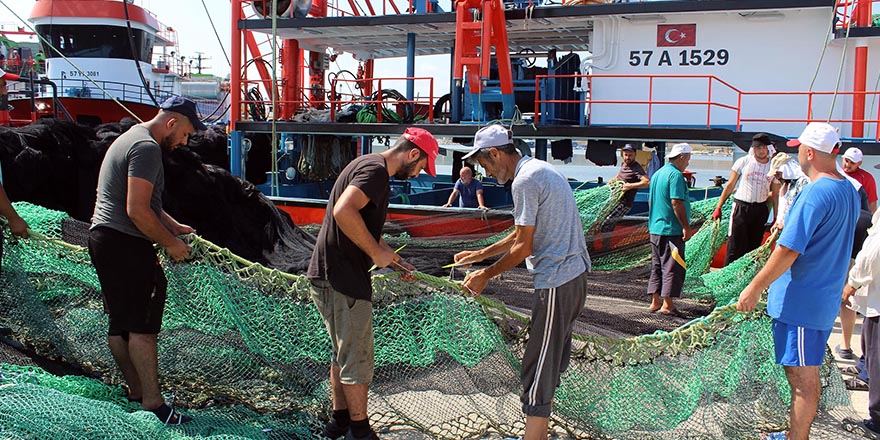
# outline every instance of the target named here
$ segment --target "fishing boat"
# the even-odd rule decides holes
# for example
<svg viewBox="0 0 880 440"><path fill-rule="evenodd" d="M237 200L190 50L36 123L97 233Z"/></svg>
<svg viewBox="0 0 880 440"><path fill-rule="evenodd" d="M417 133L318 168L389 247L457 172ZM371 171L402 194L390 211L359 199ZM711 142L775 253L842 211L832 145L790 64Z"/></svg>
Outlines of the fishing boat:
<svg viewBox="0 0 880 440"><path fill-rule="evenodd" d="M209 122L223 117L221 79L201 72L201 59L188 60L179 53L176 30L163 24L149 11L128 1L96 0L36 0L28 18L41 43L40 60L30 58L18 63L8 60L7 67L22 77L20 81L10 82L11 121L15 125L21 125L43 117L65 118L91 126L107 122L116 122L126 117L147 120L154 116L159 103L173 95L186 96L196 101L201 116Z"/></svg>
<svg viewBox="0 0 880 440"><path fill-rule="evenodd" d="M289 1L272 10L272 2L236 0L232 1L232 110L230 125L231 171L240 176L246 163L245 133L273 133L275 137L270 178L260 189L275 197L301 197L298 186L318 184L297 170L297 161L311 137L330 135L344 139L341 143L361 154L372 151L374 138L395 137L408 125L418 125L437 135L466 143L482 125L500 120L511 127L515 137L532 141L536 159L564 159L573 141L599 156L612 157L623 143L634 143L654 152L662 159L667 143L686 142L748 149L753 134L767 132L779 150L790 152L783 141L796 136L808 121L828 121L839 126L845 147L858 146L869 156L878 154L879 93L866 73L880 71L880 61L866 55L879 44L880 29L871 22L871 2L815 0L777 1L728 0L631 2L544 2L458 1L446 6L430 0L365 2L365 7L330 5L322 0L312 0L311 9L292 14ZM428 55L447 55L451 73L448 77L426 75L438 58L428 63L416 61ZM358 62L357 72L328 72L328 62L351 54ZM376 75L380 63L394 63L402 73L394 77ZM259 59L278 61L269 64L275 71L239 68ZM324 117L300 117L322 111ZM262 94L247 93L256 86ZM274 40L275 46L256 43ZM276 47L276 52L254 49Z"/></svg>

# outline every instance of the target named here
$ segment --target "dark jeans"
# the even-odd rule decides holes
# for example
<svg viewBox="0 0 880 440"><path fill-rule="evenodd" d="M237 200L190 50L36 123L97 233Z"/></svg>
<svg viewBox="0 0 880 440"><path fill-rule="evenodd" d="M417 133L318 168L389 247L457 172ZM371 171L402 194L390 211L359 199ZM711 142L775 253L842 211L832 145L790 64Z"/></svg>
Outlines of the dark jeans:
<svg viewBox="0 0 880 440"><path fill-rule="evenodd" d="M725 265L729 264L760 246L763 239L766 224L769 214L769 209L766 203L746 203L735 199L731 219L731 226Z"/></svg>
<svg viewBox="0 0 880 440"><path fill-rule="evenodd" d="M865 367L863 371L867 371L867 375L869 379L868 404L868 409L871 420L876 424L880 423L880 386L876 386L880 383L880 316L873 317L865 317L862 324L862 339L861 344L862 352L865 353Z"/></svg>

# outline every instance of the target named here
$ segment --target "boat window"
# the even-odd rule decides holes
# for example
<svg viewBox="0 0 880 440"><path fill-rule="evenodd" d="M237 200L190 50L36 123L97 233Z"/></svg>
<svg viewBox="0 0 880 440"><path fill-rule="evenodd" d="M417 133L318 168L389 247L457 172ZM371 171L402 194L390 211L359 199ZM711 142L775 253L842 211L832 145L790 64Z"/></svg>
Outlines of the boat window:
<svg viewBox="0 0 880 440"><path fill-rule="evenodd" d="M36 31L48 41L52 42L61 53L68 57L111 58L133 59L128 41L128 31L125 27L101 25L40 25L36 26ZM152 51L155 37L142 30L132 29L136 52L136 59L147 63L151 63ZM56 52L44 44L43 51L48 54L55 54Z"/></svg>

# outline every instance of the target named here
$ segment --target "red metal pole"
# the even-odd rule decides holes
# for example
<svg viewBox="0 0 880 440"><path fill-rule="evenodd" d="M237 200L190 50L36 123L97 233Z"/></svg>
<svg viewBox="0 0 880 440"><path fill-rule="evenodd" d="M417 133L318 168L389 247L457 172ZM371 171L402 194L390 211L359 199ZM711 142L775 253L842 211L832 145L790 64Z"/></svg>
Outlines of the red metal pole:
<svg viewBox="0 0 880 440"><path fill-rule="evenodd" d="M864 138L865 100L865 94L860 92L866 92L868 52L868 46L858 46L855 50L854 95L853 97L852 124L852 137L857 138Z"/></svg>
<svg viewBox="0 0 880 440"><path fill-rule="evenodd" d="M650 128L652 120L652 113L653 91L653 76L649 76L649 86L648 109L648 113L647 124Z"/></svg>
<svg viewBox="0 0 880 440"><path fill-rule="evenodd" d="M708 92L707 115L707 128L711 128L711 121L712 99L712 87L713 81L711 75L708 78Z"/></svg>
<svg viewBox="0 0 880 440"><path fill-rule="evenodd" d="M232 32L231 51L230 102L230 115L229 130L235 130L236 122L240 119L241 109L241 101L244 91L241 83L242 55L242 32L237 25L242 15L242 9L241 0L233 0L233 4L231 16L231 28Z"/></svg>
<svg viewBox="0 0 880 440"><path fill-rule="evenodd" d="M282 90L280 108L280 117L289 120L300 107L301 71L299 52L300 53L298 41L290 39L282 42L281 56L282 70Z"/></svg>

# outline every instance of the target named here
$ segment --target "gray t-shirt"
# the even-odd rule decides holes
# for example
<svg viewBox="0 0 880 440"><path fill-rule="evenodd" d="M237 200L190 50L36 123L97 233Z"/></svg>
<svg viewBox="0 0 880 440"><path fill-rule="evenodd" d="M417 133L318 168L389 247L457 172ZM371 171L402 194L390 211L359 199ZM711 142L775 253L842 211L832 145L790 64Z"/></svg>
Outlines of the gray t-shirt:
<svg viewBox="0 0 880 440"><path fill-rule="evenodd" d="M512 191L514 207L514 221L516 226L534 226L533 255L526 258L526 266L533 275L535 289L547 289L561 286L592 267L586 244L581 219L574 199L573 192L563 175L546 162L525 156L517 164L512 185Z"/></svg>
<svg viewBox="0 0 880 440"><path fill-rule="evenodd" d="M161 218L162 206L162 193L164 189L164 173L161 148L145 126L139 124L134 126L115 140L108 149L101 166L97 189L97 196L91 229L100 226L108 227L130 235L150 240L134 224L126 212L127 201L128 177L142 178L152 183L153 187L150 204L152 210Z"/></svg>

